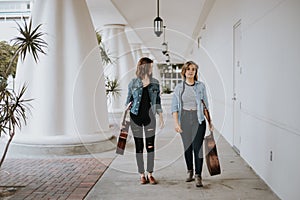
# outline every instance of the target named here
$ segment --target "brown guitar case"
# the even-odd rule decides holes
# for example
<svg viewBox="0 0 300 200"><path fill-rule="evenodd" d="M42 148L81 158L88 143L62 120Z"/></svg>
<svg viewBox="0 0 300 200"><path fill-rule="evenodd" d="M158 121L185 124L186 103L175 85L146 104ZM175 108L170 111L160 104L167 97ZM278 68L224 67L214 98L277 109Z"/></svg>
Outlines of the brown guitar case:
<svg viewBox="0 0 300 200"><path fill-rule="evenodd" d="M209 172L211 176L217 175L221 173L220 165L218 157L217 148L214 138L213 133L212 131L211 134L205 137L205 149L206 157L205 155L207 167Z"/></svg>
<svg viewBox="0 0 300 200"><path fill-rule="evenodd" d="M127 139L130 123L130 111L131 103L130 103L125 110L122 116L121 127L118 139L116 151L117 154L124 155L125 146L126 146Z"/></svg>
<svg viewBox="0 0 300 200"><path fill-rule="evenodd" d="M205 148L204 146L205 150L206 155L205 155L207 167L209 172L211 176L217 175L221 173L220 164L218 157L217 148L213 133L213 131L210 131L210 134L204 138ZM203 104L204 108L203 112L209 124L210 126L211 124L211 118L207 107L204 101L202 100L201 100Z"/></svg>

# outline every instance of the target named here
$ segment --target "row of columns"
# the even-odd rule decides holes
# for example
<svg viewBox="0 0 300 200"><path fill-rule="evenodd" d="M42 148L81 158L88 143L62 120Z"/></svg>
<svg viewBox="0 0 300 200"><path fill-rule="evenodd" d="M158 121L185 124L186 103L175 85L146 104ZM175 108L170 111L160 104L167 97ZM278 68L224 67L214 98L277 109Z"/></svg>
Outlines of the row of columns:
<svg viewBox="0 0 300 200"><path fill-rule="evenodd" d="M112 25L105 25L103 31L102 29L102 34L103 42L112 60L112 63L105 66L104 71L104 75L108 77L110 81L111 80L117 80L119 83L119 88L120 90L117 95L108 95L108 108L110 112L117 113L122 112L123 108L124 108L127 88L128 83L133 76L135 71L135 65L132 53L131 52L130 46L127 39L125 31L125 26L120 24L114 24Z"/></svg>
<svg viewBox="0 0 300 200"><path fill-rule="evenodd" d="M94 28L87 5L85 0L37 0L34 4L32 15L32 20L34 27L42 23L42 31L46 33L44 40L48 43L47 55L41 55L38 64L29 56L22 62L18 63L16 78L16 85L20 87L22 83L27 83L26 98L33 99L31 113L28 117L27 123L17 135L14 142L18 144L25 144L52 145L92 143L97 141L104 136L110 138L108 114L123 111L128 83L135 76L136 64L139 58L143 56L142 47L137 44L130 45L126 36L124 24L105 25L102 31L102 40L114 62L106 66L102 65ZM113 97L107 97L105 91L105 77L118 80L120 87L120 95Z"/></svg>

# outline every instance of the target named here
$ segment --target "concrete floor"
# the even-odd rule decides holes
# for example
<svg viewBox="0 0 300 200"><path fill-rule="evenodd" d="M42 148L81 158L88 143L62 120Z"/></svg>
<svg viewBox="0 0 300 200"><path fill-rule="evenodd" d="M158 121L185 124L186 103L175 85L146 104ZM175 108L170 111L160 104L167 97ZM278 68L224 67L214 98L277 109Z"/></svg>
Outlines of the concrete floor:
<svg viewBox="0 0 300 200"><path fill-rule="evenodd" d="M223 137L216 133L217 144L222 173L213 177L209 176L205 162L203 168L203 188L196 188L193 182L185 183L186 171L180 135L176 134L173 130L173 123L171 115L165 114L166 124L165 128L157 132L156 143L156 148L155 169L154 176L159 183L156 185L140 185L137 170L134 149L134 144L131 138L126 147L125 155L121 156L115 154L115 150L93 155L96 158L114 158L114 160L101 178L87 195L86 200L111 200L128 199L133 200L144 199L170 199L174 200L179 199L197 199L214 200L218 199L227 200L236 200L243 199L251 200L257 199L272 200L279 199L270 189L253 171L237 153L232 148Z"/></svg>

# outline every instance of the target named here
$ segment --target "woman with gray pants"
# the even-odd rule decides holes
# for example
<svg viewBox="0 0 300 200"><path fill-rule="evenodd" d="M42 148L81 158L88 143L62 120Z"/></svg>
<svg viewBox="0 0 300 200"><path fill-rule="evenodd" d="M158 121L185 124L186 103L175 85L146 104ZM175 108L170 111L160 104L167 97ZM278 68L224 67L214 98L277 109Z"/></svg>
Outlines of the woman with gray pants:
<svg viewBox="0 0 300 200"><path fill-rule="evenodd" d="M198 81L198 65L192 61L188 61L183 65L181 73L183 81L175 87L172 100L172 112L174 120L175 131L181 134L182 141L184 149L184 154L188 175L186 182L190 182L194 180L193 176L195 170L195 183L197 187L203 187L201 173L202 173L203 159L203 155L202 146L206 129L205 113L203 112L204 108L203 102L208 109L208 103L205 85L202 82ZM214 129L210 120L209 125L210 130Z"/></svg>

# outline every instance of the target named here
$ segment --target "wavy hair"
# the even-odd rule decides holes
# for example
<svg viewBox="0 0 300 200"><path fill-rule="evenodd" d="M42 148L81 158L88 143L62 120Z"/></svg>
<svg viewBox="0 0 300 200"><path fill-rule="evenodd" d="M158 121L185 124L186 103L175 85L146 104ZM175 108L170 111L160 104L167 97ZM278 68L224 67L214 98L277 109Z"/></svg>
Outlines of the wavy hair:
<svg viewBox="0 0 300 200"><path fill-rule="evenodd" d="M151 65L153 62L154 61L147 57L143 57L138 61L137 66L136 75L137 77L143 79L147 73L147 76L148 74L151 79L152 77L152 72L150 75L150 71Z"/></svg>
<svg viewBox="0 0 300 200"><path fill-rule="evenodd" d="M198 79L198 68L199 68L197 64L195 62L191 61L186 61L188 62L184 63L183 67L182 65L181 75L184 80L186 79L185 74L187 70L189 67L189 66L194 65L196 68L195 77L194 75L194 80L197 81Z"/></svg>

